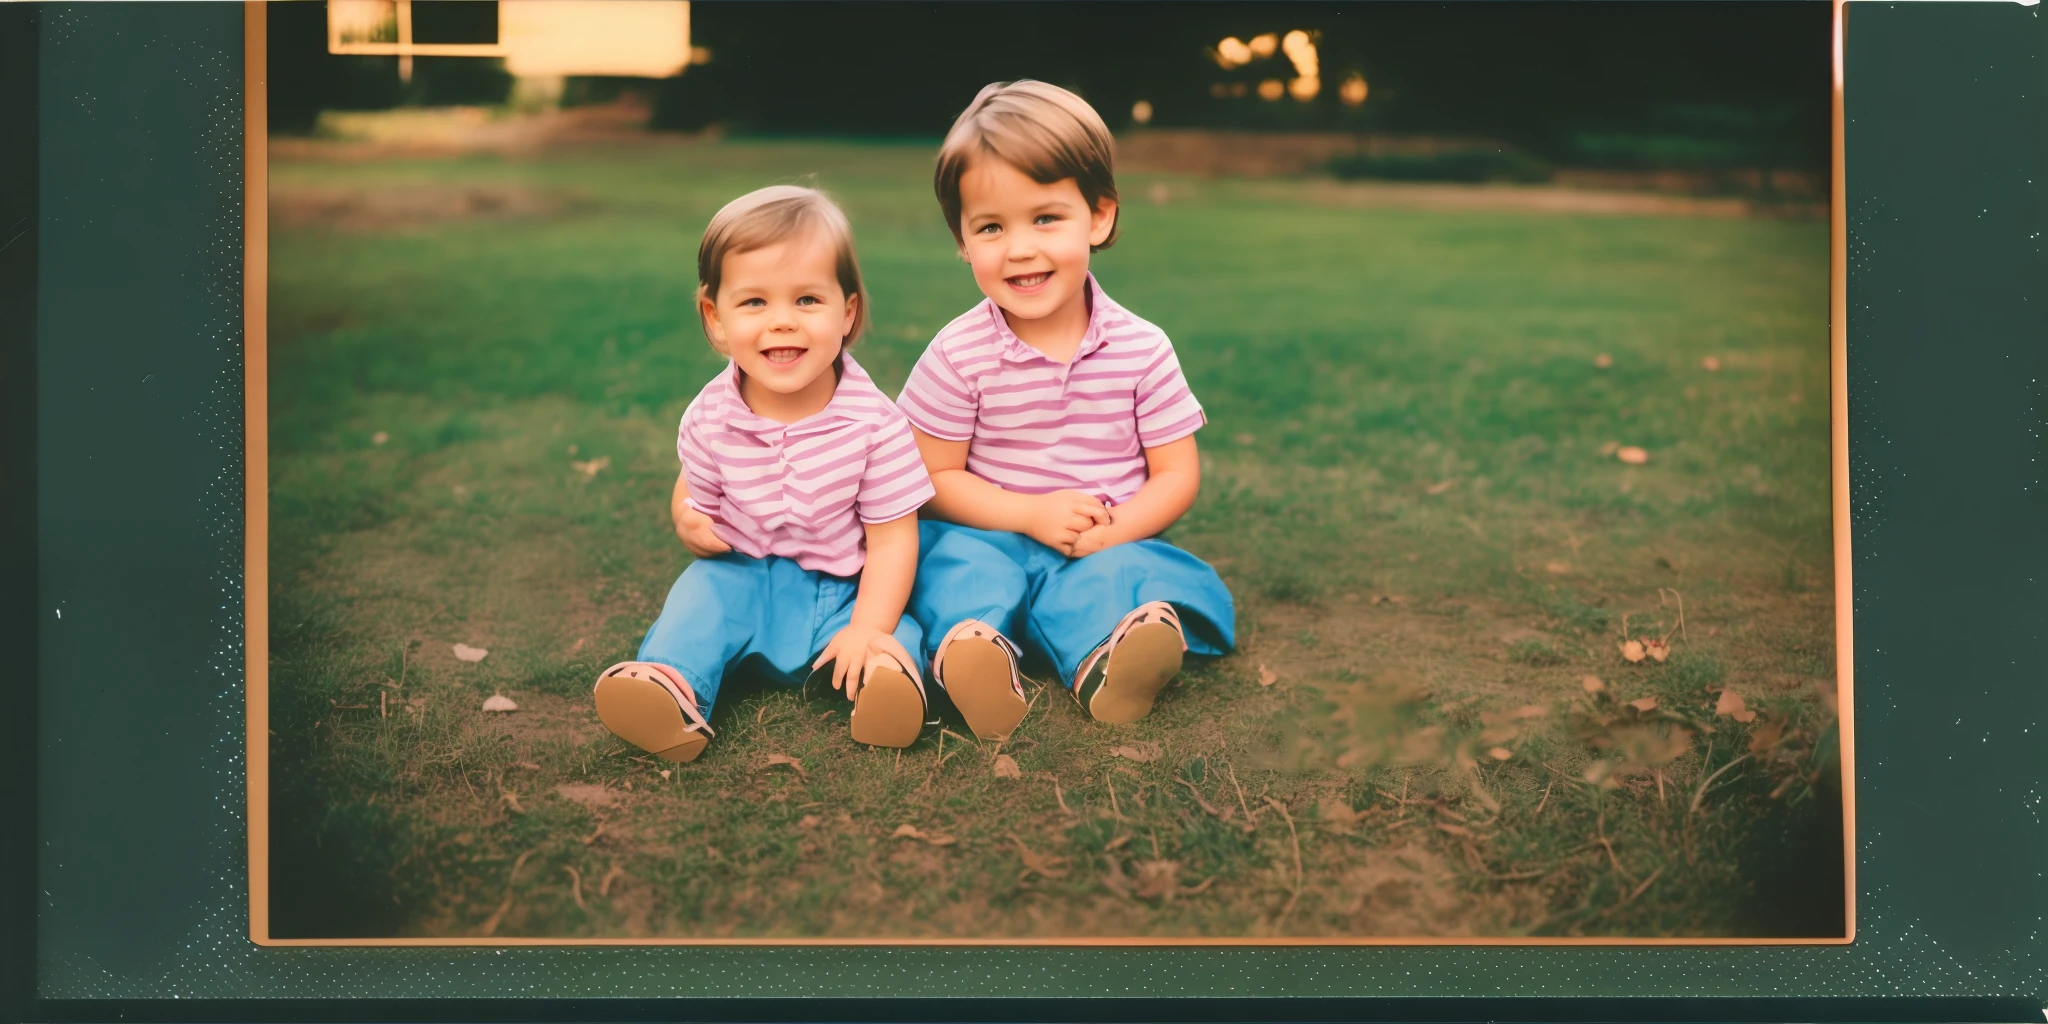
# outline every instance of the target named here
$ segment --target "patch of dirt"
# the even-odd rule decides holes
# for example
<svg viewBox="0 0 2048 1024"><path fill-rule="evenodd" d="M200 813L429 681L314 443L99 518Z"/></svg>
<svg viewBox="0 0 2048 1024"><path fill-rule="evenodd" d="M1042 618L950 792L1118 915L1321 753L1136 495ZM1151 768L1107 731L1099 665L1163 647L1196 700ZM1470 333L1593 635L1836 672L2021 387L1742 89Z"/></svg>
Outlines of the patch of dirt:
<svg viewBox="0 0 2048 1024"><path fill-rule="evenodd" d="M285 229L313 226L362 231L384 231L422 227L440 222L470 219L503 219L555 215L587 205L587 200L569 192L547 191L510 185L413 185L376 188L293 186L274 188L269 195L272 224Z"/></svg>
<svg viewBox="0 0 2048 1024"><path fill-rule="evenodd" d="M565 783L555 786L555 793L565 799L591 810L609 807L617 802L620 794L602 785L582 783Z"/></svg>

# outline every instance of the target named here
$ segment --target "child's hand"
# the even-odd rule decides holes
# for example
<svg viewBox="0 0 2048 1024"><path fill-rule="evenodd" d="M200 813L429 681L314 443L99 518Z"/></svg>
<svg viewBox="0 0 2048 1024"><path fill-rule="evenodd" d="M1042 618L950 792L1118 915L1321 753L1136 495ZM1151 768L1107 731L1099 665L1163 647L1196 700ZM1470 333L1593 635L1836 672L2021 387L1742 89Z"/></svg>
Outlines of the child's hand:
<svg viewBox="0 0 2048 1024"><path fill-rule="evenodd" d="M1111 537L1111 529L1106 525L1094 525L1082 532L1075 541L1069 556L1078 559L1098 552L1116 543Z"/></svg>
<svg viewBox="0 0 2048 1024"><path fill-rule="evenodd" d="M1112 519L1109 510L1097 499L1079 491L1063 490L1035 496L1032 520L1025 534L1069 557L1075 557L1075 545L1084 533L1109 523Z"/></svg>
<svg viewBox="0 0 2048 1024"><path fill-rule="evenodd" d="M711 518L695 509L686 506L679 509L675 522L676 533L686 548L697 558L708 558L732 551L731 547L715 535Z"/></svg>
<svg viewBox="0 0 2048 1024"><path fill-rule="evenodd" d="M812 666L814 670L828 662L833 663L833 688L844 690L848 700L855 699L864 680L865 667L872 654L883 654L895 658L906 668L915 664L915 660L893 636L868 626L851 624L835 635Z"/></svg>

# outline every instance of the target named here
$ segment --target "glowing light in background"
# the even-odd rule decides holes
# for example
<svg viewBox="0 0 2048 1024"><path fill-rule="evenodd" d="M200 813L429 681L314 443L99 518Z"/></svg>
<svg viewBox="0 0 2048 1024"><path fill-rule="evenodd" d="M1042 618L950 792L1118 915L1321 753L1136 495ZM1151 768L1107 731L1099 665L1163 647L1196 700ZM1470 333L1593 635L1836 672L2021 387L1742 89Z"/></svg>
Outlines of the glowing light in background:
<svg viewBox="0 0 2048 1024"><path fill-rule="evenodd" d="M1154 112L1152 104L1148 101L1140 99L1134 103L1131 113L1133 121L1140 125L1147 124L1152 118Z"/></svg>
<svg viewBox="0 0 2048 1024"><path fill-rule="evenodd" d="M1254 59L1251 49L1242 41L1233 36L1226 38L1217 44L1215 54L1219 64L1228 69L1244 65Z"/></svg>
<svg viewBox="0 0 2048 1024"><path fill-rule="evenodd" d="M1258 94L1261 99L1268 101L1278 101L1285 93L1286 89L1284 84L1278 79L1266 79L1258 85Z"/></svg>
<svg viewBox="0 0 2048 1024"><path fill-rule="evenodd" d="M1319 62L1317 48L1308 33L1300 30L1289 31L1282 43L1282 49L1294 66L1297 75L1301 77L1316 77L1319 72Z"/></svg>
<svg viewBox="0 0 2048 1024"><path fill-rule="evenodd" d="M1296 101L1307 102L1315 98L1321 88L1319 78L1311 77L1297 77L1288 84L1288 92Z"/></svg>
<svg viewBox="0 0 2048 1024"><path fill-rule="evenodd" d="M1248 48L1252 55L1260 59L1268 58L1272 56L1278 44L1278 39L1274 33L1264 33L1253 38L1248 44Z"/></svg>
<svg viewBox="0 0 2048 1024"><path fill-rule="evenodd" d="M1348 106L1354 107L1361 106L1366 100L1368 93L1368 84L1361 74L1353 72L1341 83L1338 94L1341 102Z"/></svg>
<svg viewBox="0 0 2048 1024"><path fill-rule="evenodd" d="M680 74L691 61L688 3L681 0L504 0L500 4L500 41L506 50L506 69L516 76L604 75L662 78Z"/></svg>
<svg viewBox="0 0 2048 1024"><path fill-rule="evenodd" d="M397 6L394 0L331 0L328 6L331 38L343 43L396 43L398 39L398 23Z"/></svg>

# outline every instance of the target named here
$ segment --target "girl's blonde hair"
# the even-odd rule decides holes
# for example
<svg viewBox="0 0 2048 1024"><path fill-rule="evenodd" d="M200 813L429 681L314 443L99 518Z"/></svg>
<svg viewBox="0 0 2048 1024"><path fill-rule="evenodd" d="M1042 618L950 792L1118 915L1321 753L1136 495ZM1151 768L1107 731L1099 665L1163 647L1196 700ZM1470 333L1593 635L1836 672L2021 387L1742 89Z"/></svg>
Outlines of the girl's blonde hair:
<svg viewBox="0 0 2048 1024"><path fill-rule="evenodd" d="M1027 79L986 86L959 116L941 146L935 170L934 188L950 229L962 246L960 179L973 159L985 155L1003 160L1042 185L1073 178L1091 210L1103 200L1118 201L1113 172L1114 148L1111 134L1097 112L1076 94L1048 83ZM1107 249L1117 238L1118 228L1114 219L1108 237L1090 251Z"/></svg>
<svg viewBox="0 0 2048 1024"><path fill-rule="evenodd" d="M698 299L715 301L721 282L724 259L729 255L748 252L817 234L835 248L837 280L846 298L855 304L853 325L842 343L850 347L866 328L869 310L849 223L842 210L827 196L816 189L793 185L776 185L757 190L730 201L713 216L700 242L697 261ZM709 323L700 325L710 338Z"/></svg>

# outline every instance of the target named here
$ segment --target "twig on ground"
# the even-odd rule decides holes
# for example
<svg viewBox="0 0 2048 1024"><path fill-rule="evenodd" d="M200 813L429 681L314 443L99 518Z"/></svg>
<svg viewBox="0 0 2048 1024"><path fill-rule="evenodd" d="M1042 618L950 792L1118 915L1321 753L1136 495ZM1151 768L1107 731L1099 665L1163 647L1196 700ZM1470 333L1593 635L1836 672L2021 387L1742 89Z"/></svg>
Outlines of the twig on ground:
<svg viewBox="0 0 2048 1024"><path fill-rule="evenodd" d="M614 863L602 878L599 887L599 895L608 899L610 888L615 880L625 875L624 870Z"/></svg>
<svg viewBox="0 0 2048 1024"><path fill-rule="evenodd" d="M511 908L514 896L512 888L524 864L538 848L527 850L518 856L508 874L507 891L501 903L479 928L480 937L491 937L505 915Z"/></svg>
<svg viewBox="0 0 2048 1024"><path fill-rule="evenodd" d="M1546 787L1535 811L1532 817L1539 817L1547 804L1548 798L1555 780L1553 779L1546 783Z"/></svg>
<svg viewBox="0 0 2048 1024"><path fill-rule="evenodd" d="M1056 799L1062 812L1070 816L1074 816L1074 812L1065 804L1058 776L1054 774L1053 779L1055 790Z"/></svg>
<svg viewBox="0 0 2048 1024"><path fill-rule="evenodd" d="M1295 870L1295 885L1287 903L1273 925L1276 931L1283 925L1299 898L1303 884L1304 875L1297 830L1291 816L1283 803L1271 797L1266 797L1266 802L1281 814L1289 829Z"/></svg>
<svg viewBox="0 0 2048 1024"><path fill-rule="evenodd" d="M1226 769L1234 789L1240 802L1241 811L1245 815L1247 823L1256 827L1256 818L1249 810L1242 788L1235 777L1234 768L1228 760L1226 760Z"/></svg>
<svg viewBox="0 0 2048 1024"><path fill-rule="evenodd" d="M588 908L582 895L581 878L580 873L572 866L564 865L564 871L570 876L572 884L572 896L577 906L587 914Z"/></svg>
<svg viewBox="0 0 2048 1024"><path fill-rule="evenodd" d="M1688 816L1697 814L1704 798L1714 780L1731 768L1749 759L1750 755L1746 753L1731 760L1703 780L1697 790L1690 806Z"/></svg>

